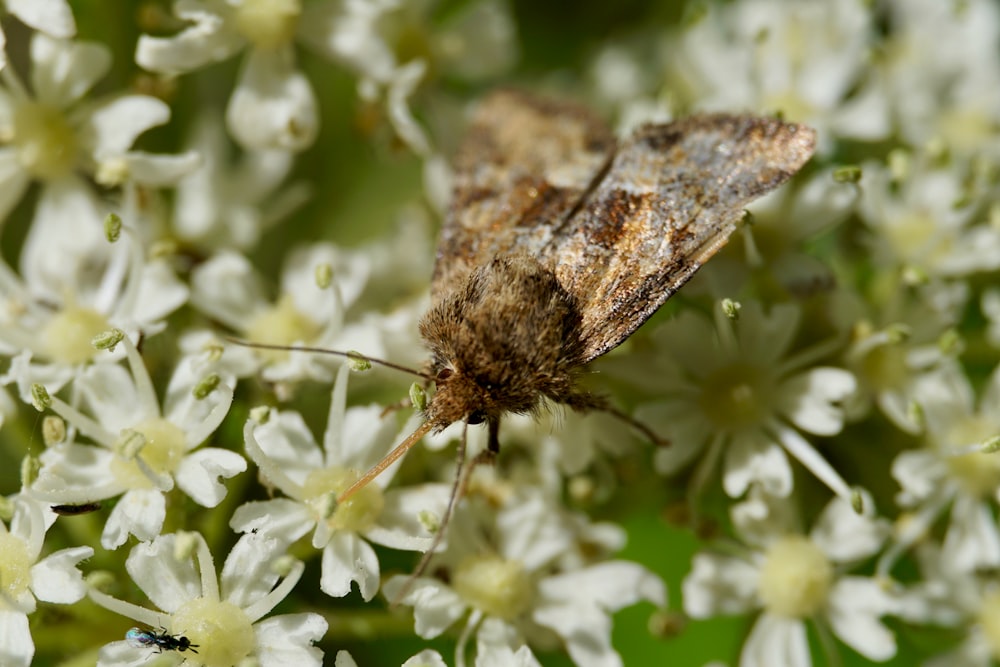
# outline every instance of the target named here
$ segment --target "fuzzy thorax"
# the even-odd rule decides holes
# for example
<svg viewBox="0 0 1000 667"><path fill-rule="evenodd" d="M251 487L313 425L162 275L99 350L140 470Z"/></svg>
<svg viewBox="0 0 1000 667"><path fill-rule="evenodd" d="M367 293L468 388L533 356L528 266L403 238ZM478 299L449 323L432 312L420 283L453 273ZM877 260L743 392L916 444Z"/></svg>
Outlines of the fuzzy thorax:
<svg viewBox="0 0 1000 667"><path fill-rule="evenodd" d="M500 257L472 272L464 282L435 304L420 322L420 331L432 354L432 368L438 388L428 407L428 417L439 429L461 419L474 423L498 419L504 412L525 413L535 410L543 397L559 402L569 402L575 394L573 371L581 365L580 316L575 300L561 286L553 273L530 257Z"/></svg>

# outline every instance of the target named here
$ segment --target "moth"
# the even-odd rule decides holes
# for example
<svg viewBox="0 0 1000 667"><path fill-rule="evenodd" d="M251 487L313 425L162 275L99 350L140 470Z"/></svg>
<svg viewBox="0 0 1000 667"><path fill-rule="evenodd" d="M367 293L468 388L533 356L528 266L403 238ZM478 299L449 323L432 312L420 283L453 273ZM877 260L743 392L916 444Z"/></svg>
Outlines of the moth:
<svg viewBox="0 0 1000 667"><path fill-rule="evenodd" d="M602 398L579 387L578 380L584 365L621 344L725 244L743 217L743 206L787 181L813 154L816 136L813 129L773 118L722 114L697 115L669 123L644 125L620 142L602 120L582 106L503 89L482 100L456 156L453 198L441 230L431 287L432 305L418 326L431 355L426 372L414 372L436 387L424 411L425 421L387 456L336 498L343 503L428 434L457 422L488 425L487 458L499 452L499 424L507 413L535 413L547 400L578 410L606 410L642 428ZM463 469L465 441L463 437L452 495L434 542L416 571L420 572L433 552L474 462ZM398 364L369 360L404 371Z"/></svg>
<svg viewBox="0 0 1000 667"><path fill-rule="evenodd" d="M584 107L503 89L481 101L456 156L453 198L441 231L431 287L432 305L418 326L431 355L426 376L435 386L420 427L337 499L344 501L400 457L429 431L439 431L456 422L488 425L488 453L499 451L499 424L506 413L534 413L546 400L578 410L608 410L627 420L603 399L580 388L577 381L584 365L621 344L725 244L742 219L744 206L790 179L813 155L816 136L812 128L767 117L719 114L699 115L664 124L646 124L620 142L604 122Z"/></svg>

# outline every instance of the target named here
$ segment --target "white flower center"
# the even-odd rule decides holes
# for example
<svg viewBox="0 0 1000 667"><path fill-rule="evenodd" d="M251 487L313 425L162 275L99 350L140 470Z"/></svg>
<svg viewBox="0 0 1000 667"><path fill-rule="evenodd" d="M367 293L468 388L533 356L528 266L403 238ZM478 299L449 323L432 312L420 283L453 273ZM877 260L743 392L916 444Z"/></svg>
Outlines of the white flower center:
<svg viewBox="0 0 1000 667"><path fill-rule="evenodd" d="M504 559L495 555L471 556L462 561L454 573L452 580L452 588L470 605L479 609L489 616L507 620L515 618L530 608L534 597L534 585L520 562Z"/></svg>
<svg viewBox="0 0 1000 667"><path fill-rule="evenodd" d="M282 296L274 306L259 313L246 328L245 336L252 341L280 345L289 345L298 341L313 341L319 334L322 328L314 320L297 310L291 296L286 294ZM275 362L286 358L288 353L283 351L257 350L257 354L265 360Z"/></svg>
<svg viewBox="0 0 1000 667"><path fill-rule="evenodd" d="M5 532L0 535L0 590L3 590L4 596L14 600L18 599L28 588L31 580L30 572L32 564L32 560L23 541L19 538ZM0 598L0 609L6 608Z"/></svg>
<svg viewBox="0 0 1000 667"><path fill-rule="evenodd" d="M721 368L705 380L701 399L701 407L710 420L724 430L739 430L756 427L773 413L772 401L775 393L773 379L769 373L754 365L741 363L734 363L728 366Z"/></svg>
<svg viewBox="0 0 1000 667"><path fill-rule="evenodd" d="M865 355L859 369L866 381L877 391L895 389L905 385L909 374L906 359L906 350L904 346L892 344L876 345L869 353Z"/></svg>
<svg viewBox="0 0 1000 667"><path fill-rule="evenodd" d="M89 308L70 306L62 309L53 315L46 324L41 334L41 346L46 356L55 361L67 364L77 364L89 361L97 351L92 344L93 337L111 328L110 324L102 314Z"/></svg>
<svg viewBox="0 0 1000 667"><path fill-rule="evenodd" d="M75 167L78 147L76 134L61 111L39 103L29 102L18 105L13 116L13 139L17 148L17 153L20 163L33 177L43 180L55 180L69 173Z"/></svg>
<svg viewBox="0 0 1000 667"><path fill-rule="evenodd" d="M909 215L883 228L883 233L896 254L905 261L920 266L932 265L935 259L951 253L951 237L940 234L941 226L937 219L928 212L915 211Z"/></svg>
<svg viewBox="0 0 1000 667"><path fill-rule="evenodd" d="M249 619L240 608L229 602L212 600L205 598L195 598L185 604L171 617L171 629L173 633L187 637L197 648L197 654L185 652L186 664L199 664L208 667L227 667L237 665L254 651L256 646L255 632Z"/></svg>
<svg viewBox="0 0 1000 667"><path fill-rule="evenodd" d="M257 48L272 49L290 42L294 37L301 12L301 0L245 0L235 8L235 20L238 31Z"/></svg>
<svg viewBox="0 0 1000 667"><path fill-rule="evenodd" d="M1000 659L1000 592L994 591L984 594L978 614L978 621L994 659Z"/></svg>
<svg viewBox="0 0 1000 667"><path fill-rule="evenodd" d="M825 603L834 578L833 567L817 546L804 536L789 536L776 541L768 550L761 568L758 584L758 593L766 609L773 614L790 618L806 618L817 612Z"/></svg>
<svg viewBox="0 0 1000 667"><path fill-rule="evenodd" d="M333 466L310 473L303 487L303 493L308 498L307 503L314 511L318 521L326 521L332 530L341 530L355 532L364 532L374 525L382 513L384 506L384 497L380 488L373 484L369 484L357 491L347 500L339 505L335 503L336 496L351 486L359 477L359 473L339 466Z"/></svg>
<svg viewBox="0 0 1000 667"><path fill-rule="evenodd" d="M157 417L138 424L132 429L145 437L145 443L139 453L146 465L157 473L173 474L186 451L186 439L183 430L167 420ZM152 483L142 471L134 459L119 458L112 460L112 470L118 480L130 488L151 488Z"/></svg>
<svg viewBox="0 0 1000 667"><path fill-rule="evenodd" d="M126 181L131 174L128 162L123 156L117 156L100 161L97 167L95 175L95 181L99 184L106 187L112 187L120 185Z"/></svg>
<svg viewBox="0 0 1000 667"><path fill-rule="evenodd" d="M991 497L1000 487L1000 453L976 453L947 457L950 472L968 494L984 498ZM996 426L979 416L959 420L948 432L946 446L966 446L985 441L997 434Z"/></svg>

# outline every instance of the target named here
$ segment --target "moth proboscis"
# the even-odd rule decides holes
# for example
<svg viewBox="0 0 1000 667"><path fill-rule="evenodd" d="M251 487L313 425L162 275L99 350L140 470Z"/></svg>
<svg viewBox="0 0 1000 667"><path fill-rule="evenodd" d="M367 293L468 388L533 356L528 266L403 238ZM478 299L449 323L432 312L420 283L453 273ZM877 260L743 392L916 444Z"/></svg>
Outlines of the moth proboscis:
<svg viewBox="0 0 1000 667"><path fill-rule="evenodd" d="M455 184L452 202L442 227L431 287L432 307L419 323L420 334L431 353L427 372L414 372L436 385L420 427L337 498L342 503L400 457L429 431L439 431L453 423L488 424L488 455L499 451L499 423L506 413L535 413L546 400L578 410L607 410L629 420L602 398L579 388L578 377L586 364L622 343L724 245L741 220L744 205L784 183L806 163L814 151L815 132L809 127L772 118L721 114L696 115L669 123L644 125L620 141L596 115L576 104L541 99L519 92L502 89L480 102L455 160ZM442 533L464 483L461 464L437 539ZM435 541L416 572L420 572L437 545ZM476 462L465 466L465 477Z"/></svg>

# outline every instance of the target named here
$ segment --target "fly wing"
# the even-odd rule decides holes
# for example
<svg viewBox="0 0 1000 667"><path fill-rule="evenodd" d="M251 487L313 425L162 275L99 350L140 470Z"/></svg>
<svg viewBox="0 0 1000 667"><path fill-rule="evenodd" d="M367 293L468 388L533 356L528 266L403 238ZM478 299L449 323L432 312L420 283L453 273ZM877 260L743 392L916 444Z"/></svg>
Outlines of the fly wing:
<svg viewBox="0 0 1000 667"><path fill-rule="evenodd" d="M490 95L479 104L466 137L456 156L453 200L441 230L432 285L432 297L437 300L462 285L472 270L499 255L527 255L537 257L553 240L553 231L565 222L611 159L615 145L614 135L600 119L581 106L536 98L516 91L503 90Z"/></svg>
<svg viewBox="0 0 1000 667"><path fill-rule="evenodd" d="M744 205L783 183L804 165L814 151L815 132L806 126L744 115L701 115L670 123L643 126L621 144L609 167L572 216L551 233L552 242L542 248L543 262L555 272L560 283L577 298L581 311L585 362L616 347L649 317L725 244L742 217Z"/></svg>

